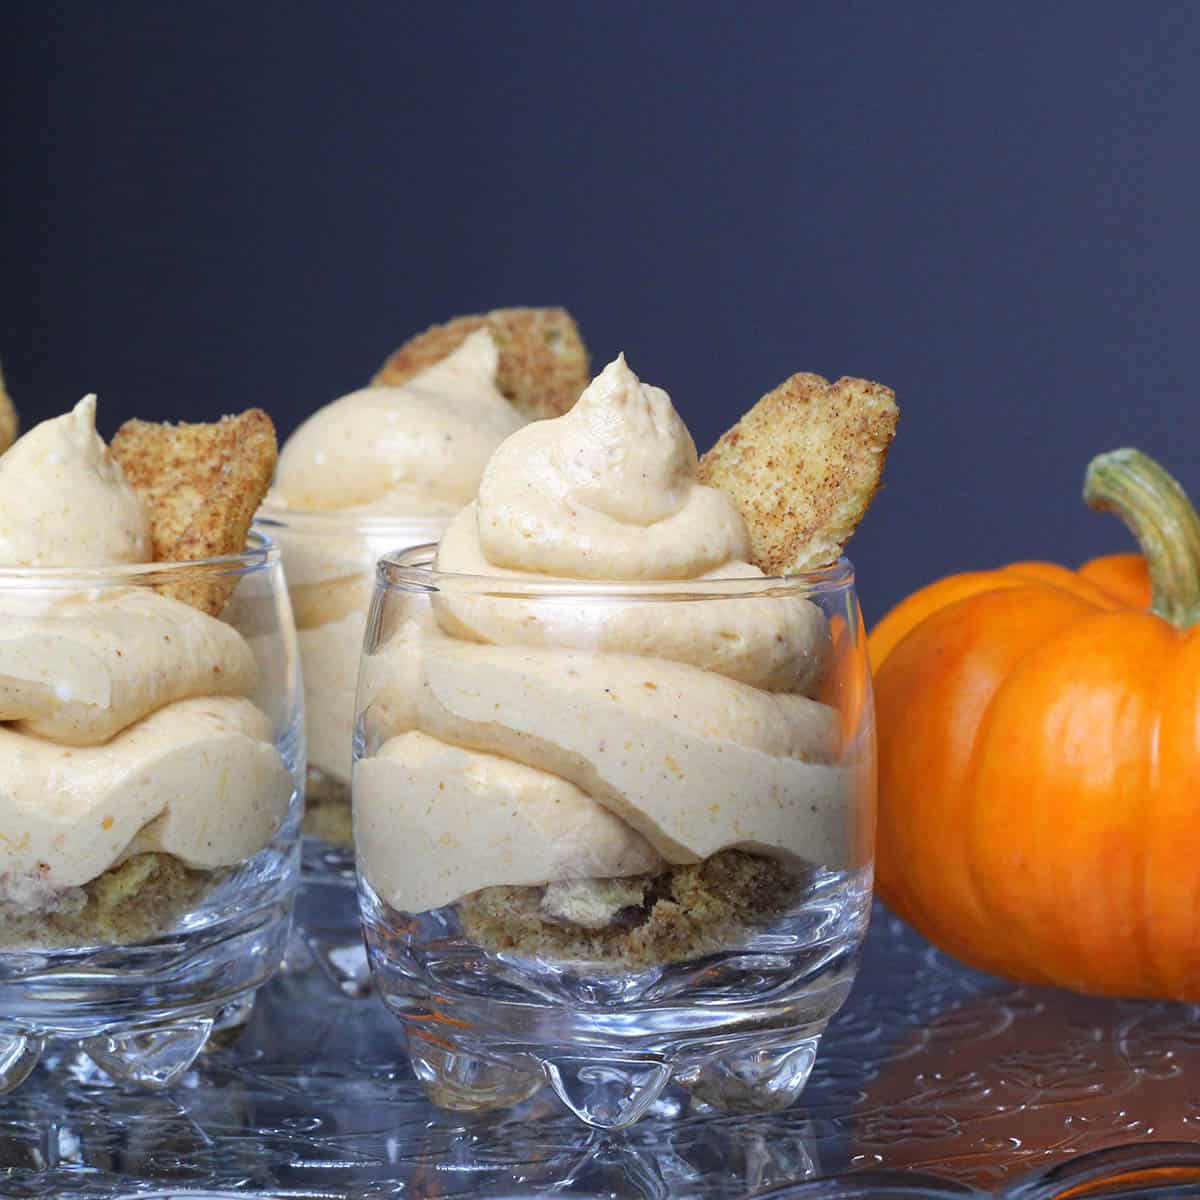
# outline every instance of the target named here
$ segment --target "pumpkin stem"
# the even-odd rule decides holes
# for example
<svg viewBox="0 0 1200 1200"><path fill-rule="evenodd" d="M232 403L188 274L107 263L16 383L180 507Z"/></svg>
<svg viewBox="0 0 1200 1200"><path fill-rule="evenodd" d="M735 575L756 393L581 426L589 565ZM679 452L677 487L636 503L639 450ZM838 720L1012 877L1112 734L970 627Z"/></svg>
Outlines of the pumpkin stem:
<svg viewBox="0 0 1200 1200"><path fill-rule="evenodd" d="M1180 484L1155 460L1135 449L1124 447L1095 457L1087 469L1083 498L1092 509L1114 513L1123 520L1136 537L1147 564L1151 586L1152 610L1182 630L1200 622L1200 518Z"/></svg>

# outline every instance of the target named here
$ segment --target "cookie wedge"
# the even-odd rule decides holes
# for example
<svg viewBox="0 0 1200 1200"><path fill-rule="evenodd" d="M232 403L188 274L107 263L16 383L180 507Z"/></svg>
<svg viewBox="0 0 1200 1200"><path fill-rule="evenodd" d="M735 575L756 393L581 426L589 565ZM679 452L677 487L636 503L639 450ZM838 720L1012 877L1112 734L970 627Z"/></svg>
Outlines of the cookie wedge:
<svg viewBox="0 0 1200 1200"><path fill-rule="evenodd" d="M398 386L453 352L471 332L487 327L500 351L496 387L529 421L558 416L569 410L590 380L589 356L574 319L563 308L509 308L476 315L462 316L431 328L409 340L389 357L372 381L375 385Z"/></svg>
<svg viewBox="0 0 1200 1200"><path fill-rule="evenodd" d="M810 571L835 562L868 508L878 488L899 415L893 392L881 384L848 377L832 383L817 374L797 373L761 399L700 460L700 480L727 493L750 528L754 563L770 576Z"/></svg>
<svg viewBox="0 0 1200 1200"><path fill-rule="evenodd" d="M8 449L17 438L19 426L18 415L14 405L5 388L2 371L0 374L0 454Z"/></svg>
<svg viewBox="0 0 1200 1200"><path fill-rule="evenodd" d="M251 523L269 488L277 460L277 437L271 418L258 408L208 424L157 424L134 419L121 426L110 445L127 478L149 509L155 562L193 561L240 553L244 548ZM159 590L212 615L220 615L239 579L236 575L217 577L206 571L192 580L171 581Z"/></svg>

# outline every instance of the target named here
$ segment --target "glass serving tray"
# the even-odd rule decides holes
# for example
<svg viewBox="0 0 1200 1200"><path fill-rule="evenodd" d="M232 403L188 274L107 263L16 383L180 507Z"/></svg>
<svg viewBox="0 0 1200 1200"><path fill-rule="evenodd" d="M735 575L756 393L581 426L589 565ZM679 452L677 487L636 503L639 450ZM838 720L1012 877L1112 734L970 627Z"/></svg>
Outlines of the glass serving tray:
<svg viewBox="0 0 1200 1200"><path fill-rule="evenodd" d="M406 1071L396 1025L375 998L349 995L347 985L320 965L280 978L263 991L250 1023L230 1044L210 1048L181 1082L168 1092L132 1094L79 1063L40 1068L19 1091L0 1100L0 1195L17 1197L244 1196L349 1198L560 1196L724 1200L762 1194L778 1198L1003 1195L1019 1200L1056 1196L1200 1196L1200 1022L1196 1006L1094 1000L1009 984L956 965L877 905L861 976L845 1009L830 1027L809 1086L796 1107L772 1116L647 1119L622 1135L599 1135L564 1114L548 1090L508 1116L465 1117L432 1109Z"/></svg>

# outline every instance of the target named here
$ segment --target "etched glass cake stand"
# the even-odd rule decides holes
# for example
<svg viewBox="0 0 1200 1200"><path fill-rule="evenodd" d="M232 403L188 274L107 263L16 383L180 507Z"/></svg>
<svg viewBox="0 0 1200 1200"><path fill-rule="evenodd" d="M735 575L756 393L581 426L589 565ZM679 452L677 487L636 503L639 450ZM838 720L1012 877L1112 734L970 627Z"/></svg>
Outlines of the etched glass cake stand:
<svg viewBox="0 0 1200 1200"><path fill-rule="evenodd" d="M1025 1200L1072 1196L1191 1196L1200 1194L1200 1024L1193 1006L1099 1000L1007 983L958 966L877 905L853 995L829 1027L804 1095L787 1111L755 1116L657 1117L614 1135L587 1129L545 1092L511 1114L455 1114L432 1107L402 1061L396 1023L378 1002L350 999L323 970L278 978L263 989L248 1027L228 1045L215 1040L173 1087L159 1092L129 1092L97 1074L35 1070L22 1089L0 1099L0 1159L5 1197L107 1199L118 1196L226 1194L331 1200L427 1197L490 1200L506 1197L620 1197L624 1200L740 1200L752 1196L860 1200L997 1196Z"/></svg>

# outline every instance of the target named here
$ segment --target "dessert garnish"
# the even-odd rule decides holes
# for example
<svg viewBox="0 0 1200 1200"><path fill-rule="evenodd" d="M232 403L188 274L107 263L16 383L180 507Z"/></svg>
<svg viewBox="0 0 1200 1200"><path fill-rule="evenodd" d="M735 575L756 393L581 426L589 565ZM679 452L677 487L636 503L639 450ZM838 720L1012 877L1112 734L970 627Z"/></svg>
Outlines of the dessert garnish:
<svg viewBox="0 0 1200 1200"><path fill-rule="evenodd" d="M125 423L112 440L111 451L131 485L145 504L149 513L154 562L195 561L241 553L255 514L267 494L277 461L276 434L269 415L258 408L210 424L154 423L134 419ZM161 591L215 616L220 614L238 581L236 577L164 584Z"/></svg>
<svg viewBox="0 0 1200 1200"><path fill-rule="evenodd" d="M799 573L834 563L866 512L878 487L899 414L892 391L881 384L845 377L832 384L819 375L798 372L761 399L700 459L699 479L723 491L735 504L749 530L753 563L770 576Z"/></svg>
<svg viewBox="0 0 1200 1200"><path fill-rule="evenodd" d="M374 385L399 386L449 355L474 331L487 329L500 353L495 384L517 411L529 421L558 416L570 409L590 380L588 354L576 324L568 312L561 308L517 308L498 309L488 313L457 317L413 337L390 356L373 380Z"/></svg>

